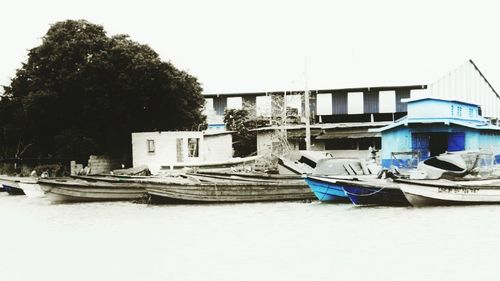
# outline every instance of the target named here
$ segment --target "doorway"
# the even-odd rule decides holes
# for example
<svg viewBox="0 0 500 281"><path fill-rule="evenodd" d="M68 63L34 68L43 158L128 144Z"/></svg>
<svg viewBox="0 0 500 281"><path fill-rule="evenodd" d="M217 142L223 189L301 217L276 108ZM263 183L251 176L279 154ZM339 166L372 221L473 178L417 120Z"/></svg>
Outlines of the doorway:
<svg viewBox="0 0 500 281"><path fill-rule="evenodd" d="M448 149L448 134L444 133L433 133L429 135L429 147L430 157L436 156L446 152Z"/></svg>

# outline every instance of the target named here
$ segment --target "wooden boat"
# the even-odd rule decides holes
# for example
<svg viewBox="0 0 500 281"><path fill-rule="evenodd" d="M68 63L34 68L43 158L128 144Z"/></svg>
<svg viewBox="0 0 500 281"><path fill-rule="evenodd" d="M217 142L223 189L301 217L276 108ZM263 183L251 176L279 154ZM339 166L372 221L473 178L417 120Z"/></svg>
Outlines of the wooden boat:
<svg viewBox="0 0 500 281"><path fill-rule="evenodd" d="M456 205L475 204L500 204L500 179L484 180L469 180L453 181L441 179L439 180L407 180L399 179L394 181L400 183L400 187L408 201L414 206Z"/></svg>
<svg viewBox="0 0 500 281"><path fill-rule="evenodd" d="M410 204L399 187L399 184L395 183L388 179L382 179L370 178L372 179L358 180L337 180L337 183L342 186L342 187L352 203L357 206L410 206Z"/></svg>
<svg viewBox="0 0 500 281"><path fill-rule="evenodd" d="M187 176L191 177L200 181L211 182L262 182L266 183L273 182L278 182L282 183L286 181L287 182L302 182L303 180L302 175L282 175L278 174L258 173L231 172L230 172L201 171L194 173L186 173Z"/></svg>
<svg viewBox="0 0 500 281"><path fill-rule="evenodd" d="M43 191L40 187L38 183L38 178L31 177L27 177L25 178L20 178L18 184L19 184L19 188L24 192L27 197L32 198L37 198L45 196Z"/></svg>
<svg viewBox="0 0 500 281"><path fill-rule="evenodd" d="M59 179L55 180L47 179L40 179L38 183L40 187L44 192L46 196L51 202L58 203L78 202L97 201L119 201L138 200L146 198L147 194L144 188L136 185L124 184L102 183L90 182L82 180L70 179Z"/></svg>
<svg viewBox="0 0 500 281"><path fill-rule="evenodd" d="M145 188L150 196L150 203L219 203L242 202L279 201L304 200L309 200L314 199L314 195L308 187L303 181L291 182L248 182L235 181L231 182L207 182L180 184L170 184L165 186L151 187Z"/></svg>
<svg viewBox="0 0 500 281"><path fill-rule="evenodd" d="M143 200L148 198L146 187L157 188L167 188L172 184L177 184L196 183L200 181L189 177L181 176L162 177L140 176L108 176L73 176L72 178L51 180L45 179L39 180L39 184L47 197L53 202L74 202L97 201L115 201L119 200L124 201Z"/></svg>
<svg viewBox="0 0 500 281"><path fill-rule="evenodd" d="M4 175L0 176L0 182L5 190L9 195L23 195L25 194L21 188L19 186L19 177L3 176Z"/></svg>
<svg viewBox="0 0 500 281"><path fill-rule="evenodd" d="M258 156L242 157L232 158L226 161L220 162L208 162L175 164L169 165L162 165L160 169L160 173L166 173L174 171L185 170L195 171L208 169L229 170L232 168L240 166L252 165L256 161L263 157L259 155Z"/></svg>

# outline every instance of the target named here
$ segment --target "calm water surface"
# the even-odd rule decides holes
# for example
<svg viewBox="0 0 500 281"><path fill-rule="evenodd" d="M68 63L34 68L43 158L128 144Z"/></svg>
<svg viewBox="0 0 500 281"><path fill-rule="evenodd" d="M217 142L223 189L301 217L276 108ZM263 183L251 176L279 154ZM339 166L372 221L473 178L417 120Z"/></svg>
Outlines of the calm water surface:
<svg viewBox="0 0 500 281"><path fill-rule="evenodd" d="M54 205L42 199L37 200L0 194L0 223L2 242L0 246L0 280L121 280L391 280L500 280L500 206L443 207L435 208L357 208L347 204L331 205L317 203L272 203L204 205L152 206L128 203L97 203Z"/></svg>

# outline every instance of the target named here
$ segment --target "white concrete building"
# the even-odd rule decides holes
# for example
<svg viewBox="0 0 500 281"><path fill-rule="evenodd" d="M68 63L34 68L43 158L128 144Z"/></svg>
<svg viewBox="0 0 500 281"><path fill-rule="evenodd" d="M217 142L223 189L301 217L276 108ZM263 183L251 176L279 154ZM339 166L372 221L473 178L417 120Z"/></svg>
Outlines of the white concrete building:
<svg viewBox="0 0 500 281"><path fill-rule="evenodd" d="M148 132L132 133L132 148L133 166L147 165L153 174L158 173L162 166L166 167L176 165L224 162L232 158L233 153L232 144L232 132L226 131L209 131L205 132L193 131L171 131L167 132Z"/></svg>

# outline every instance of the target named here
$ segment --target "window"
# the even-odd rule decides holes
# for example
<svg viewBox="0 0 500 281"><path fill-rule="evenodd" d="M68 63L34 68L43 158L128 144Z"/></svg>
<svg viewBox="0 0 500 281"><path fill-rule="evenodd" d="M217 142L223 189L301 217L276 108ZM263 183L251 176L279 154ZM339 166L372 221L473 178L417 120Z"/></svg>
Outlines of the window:
<svg viewBox="0 0 500 281"><path fill-rule="evenodd" d="M214 110L214 102L213 98L206 98L205 101L205 109L210 111L213 110Z"/></svg>
<svg viewBox="0 0 500 281"><path fill-rule="evenodd" d="M454 105L451 105L451 116L454 116Z"/></svg>
<svg viewBox="0 0 500 281"><path fill-rule="evenodd" d="M332 115L332 94L317 94L316 100L316 109L317 115Z"/></svg>
<svg viewBox="0 0 500 281"><path fill-rule="evenodd" d="M287 95L286 98L286 104L287 108L293 108L297 109L298 116L299 115L301 115L301 111L302 105L301 95Z"/></svg>
<svg viewBox="0 0 500 281"><path fill-rule="evenodd" d="M457 116L460 117L462 116L462 106L457 106Z"/></svg>
<svg viewBox="0 0 500 281"><path fill-rule="evenodd" d="M198 157L199 157L199 138L189 138L188 141L188 157L193 157L191 158Z"/></svg>
<svg viewBox="0 0 500 281"><path fill-rule="evenodd" d="M272 105L271 96L257 96L256 99L256 112L257 116L268 117L272 116L271 115L271 111Z"/></svg>
<svg viewBox="0 0 500 281"><path fill-rule="evenodd" d="M242 109L242 97L228 97L227 100L227 107L225 108L232 109Z"/></svg>
<svg viewBox="0 0 500 281"><path fill-rule="evenodd" d="M395 91L380 91L379 94L379 112L382 113L391 113L396 112L396 95Z"/></svg>
<svg viewBox="0 0 500 281"><path fill-rule="evenodd" d="M154 153L155 151L155 144L154 140L147 140L147 145L148 153Z"/></svg>
<svg viewBox="0 0 500 281"><path fill-rule="evenodd" d="M177 138L176 141L176 154L177 162L182 162L184 161L183 148L183 139L181 138Z"/></svg>
<svg viewBox="0 0 500 281"><path fill-rule="evenodd" d="M349 92L347 97L348 103L348 114L363 114L364 112L364 107L363 92Z"/></svg>
<svg viewBox="0 0 500 281"><path fill-rule="evenodd" d="M473 108L469 108L469 116L470 118L474 118L474 112Z"/></svg>

